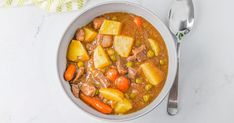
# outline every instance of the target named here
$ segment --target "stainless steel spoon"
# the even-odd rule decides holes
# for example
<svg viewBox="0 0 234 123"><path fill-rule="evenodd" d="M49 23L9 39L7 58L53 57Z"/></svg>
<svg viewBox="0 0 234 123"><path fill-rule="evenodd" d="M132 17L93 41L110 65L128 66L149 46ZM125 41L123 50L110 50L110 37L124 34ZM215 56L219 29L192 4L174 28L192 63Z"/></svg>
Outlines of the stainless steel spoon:
<svg viewBox="0 0 234 123"><path fill-rule="evenodd" d="M167 108L167 111L169 115L173 115L177 114L178 110L178 82L179 74L180 48L181 39L187 34L190 32L194 24L194 10L193 1L191 0L174 0L171 8L169 12L169 27L171 31L175 36L177 39L176 46L177 44L177 61L178 59L177 66L177 72L176 77L174 81L174 83L170 91L169 96Z"/></svg>

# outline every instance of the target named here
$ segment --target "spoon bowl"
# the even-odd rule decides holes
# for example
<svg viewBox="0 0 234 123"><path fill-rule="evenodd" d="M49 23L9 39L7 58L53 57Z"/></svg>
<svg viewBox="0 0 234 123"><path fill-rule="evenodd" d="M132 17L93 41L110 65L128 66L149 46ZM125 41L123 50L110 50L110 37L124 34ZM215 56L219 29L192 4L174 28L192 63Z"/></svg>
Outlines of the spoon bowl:
<svg viewBox="0 0 234 123"><path fill-rule="evenodd" d="M169 12L169 27L171 31L174 35L179 36L188 34L191 30L194 24L194 6L192 0L175 0L173 3L171 8ZM180 39L182 38L177 37Z"/></svg>

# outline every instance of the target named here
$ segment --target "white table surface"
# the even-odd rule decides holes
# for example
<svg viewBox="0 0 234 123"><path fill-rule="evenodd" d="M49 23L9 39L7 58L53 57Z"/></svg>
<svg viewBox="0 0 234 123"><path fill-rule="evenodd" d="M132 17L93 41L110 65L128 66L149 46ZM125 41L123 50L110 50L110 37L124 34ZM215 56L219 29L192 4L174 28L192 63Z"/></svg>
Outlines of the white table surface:
<svg viewBox="0 0 234 123"><path fill-rule="evenodd" d="M67 13L56 14L52 13L47 13L33 6L13 8L0 8L0 123L83 123L100 123L107 122L92 117L78 109L67 97L63 91L57 78L56 63L56 55L60 39L65 29L69 24L80 12L78 11ZM181 48L181 72L179 89L180 91L179 114L173 117L167 115L166 108L167 99L154 110L143 117L128 122L135 123L161 123L165 122L182 123L234 123L234 35L232 29L234 26L234 2L231 0L197 0L196 5L196 24L192 34L185 38ZM168 9L172 0L128 0L139 3L155 12L163 21L166 21ZM92 6L106 0L91 0L86 7Z"/></svg>

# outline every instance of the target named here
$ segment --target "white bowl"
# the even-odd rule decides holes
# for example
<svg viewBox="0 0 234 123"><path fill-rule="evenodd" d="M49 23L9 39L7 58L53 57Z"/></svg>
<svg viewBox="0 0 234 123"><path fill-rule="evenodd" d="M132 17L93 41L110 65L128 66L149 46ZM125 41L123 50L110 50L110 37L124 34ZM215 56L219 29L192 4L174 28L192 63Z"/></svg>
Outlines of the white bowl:
<svg viewBox="0 0 234 123"><path fill-rule="evenodd" d="M95 6L85 11L81 14L70 24L62 38L61 41L58 51L57 62L58 72L61 83L66 93L71 100L80 108L84 111L96 117L103 119L115 121L120 121L134 119L143 115L154 109L155 107L159 105L161 101L165 98L169 91L173 83L175 76L177 65L176 50L173 37L172 38L171 34L168 29L160 19L150 11L137 4L126 2L106 2L108 3L103 3ZM85 25L91 21L96 17L105 13L109 13L110 12L123 12L132 13L141 16L151 23L160 33L163 38L167 48L168 52L169 61L168 74L165 84L160 93L149 105L142 109L136 112L130 114L122 115L106 115L99 112L95 110L83 102L81 100L74 97L71 92L69 84L64 79L63 75L66 68L66 54L67 48L77 29L77 28L81 27Z"/></svg>

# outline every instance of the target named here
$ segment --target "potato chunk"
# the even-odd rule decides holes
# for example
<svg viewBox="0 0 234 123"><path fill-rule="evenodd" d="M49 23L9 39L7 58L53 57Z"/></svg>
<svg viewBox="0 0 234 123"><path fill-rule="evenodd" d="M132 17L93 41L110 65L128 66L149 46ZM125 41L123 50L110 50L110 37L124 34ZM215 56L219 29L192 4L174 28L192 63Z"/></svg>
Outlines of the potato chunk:
<svg viewBox="0 0 234 123"><path fill-rule="evenodd" d="M158 42L153 39L149 38L148 40L153 51L154 51L156 57L157 56L158 56L160 52L160 47L158 43Z"/></svg>
<svg viewBox="0 0 234 123"><path fill-rule="evenodd" d="M104 21L99 31L100 34L114 35L118 35L120 33L121 27L121 23L117 21L105 20Z"/></svg>
<svg viewBox="0 0 234 123"><path fill-rule="evenodd" d="M85 41L87 42L91 42L96 38L97 34L98 33L93 30L88 28L84 28L85 36Z"/></svg>
<svg viewBox="0 0 234 123"><path fill-rule="evenodd" d="M117 103L114 108L114 110L115 112L120 114L125 113L131 109L132 109L132 105L130 101L128 99L124 98L124 100L120 102L117 102Z"/></svg>
<svg viewBox="0 0 234 123"><path fill-rule="evenodd" d="M108 56L105 52L103 48L99 45L99 46L96 47L94 51L94 64L95 68L102 68L110 65L111 63L111 62Z"/></svg>
<svg viewBox="0 0 234 123"><path fill-rule="evenodd" d="M132 105L130 101L124 97L124 94L120 91L116 89L112 88L101 88L99 91L102 96L106 99L114 101L117 103L114 107L115 112L121 114L126 112L131 109L132 109Z"/></svg>
<svg viewBox="0 0 234 123"><path fill-rule="evenodd" d="M122 57L128 57L132 49L132 47L134 43L134 39L131 37L127 36L123 36L119 35L121 36L115 36L114 41L114 48L118 54Z"/></svg>
<svg viewBox="0 0 234 123"><path fill-rule="evenodd" d="M112 88L101 88L99 91L102 96L106 99L111 100L118 102L123 101L124 97L124 94L120 91L116 89Z"/></svg>
<svg viewBox="0 0 234 123"><path fill-rule="evenodd" d="M89 56L85 48L80 41L74 40L73 39L69 45L67 55L68 60L72 61L74 62L79 60L84 61L88 60L89 58Z"/></svg>
<svg viewBox="0 0 234 123"><path fill-rule="evenodd" d="M153 64L154 63L148 62L146 62L140 65L140 66L147 81L151 83L151 84L156 86L161 83L164 79L164 73Z"/></svg>

